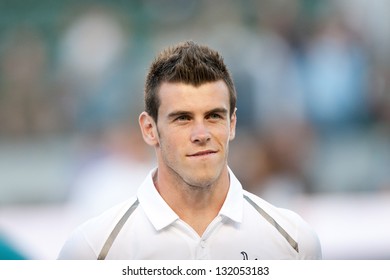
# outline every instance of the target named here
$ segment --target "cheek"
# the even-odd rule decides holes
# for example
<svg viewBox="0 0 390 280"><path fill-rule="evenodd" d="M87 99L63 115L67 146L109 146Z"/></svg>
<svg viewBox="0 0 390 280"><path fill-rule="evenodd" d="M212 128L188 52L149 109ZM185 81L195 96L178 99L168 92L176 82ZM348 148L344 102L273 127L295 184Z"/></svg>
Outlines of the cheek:
<svg viewBox="0 0 390 280"><path fill-rule="evenodd" d="M234 138L234 131L229 127L224 127L224 129L222 129L218 132L218 136L217 137L222 141L226 143L227 143Z"/></svg>
<svg viewBox="0 0 390 280"><path fill-rule="evenodd" d="M180 133L171 131L171 132L167 131L164 133L159 135L159 148L161 149L163 153L165 153L167 157L172 157L173 154L176 154L185 143L183 138L181 137Z"/></svg>

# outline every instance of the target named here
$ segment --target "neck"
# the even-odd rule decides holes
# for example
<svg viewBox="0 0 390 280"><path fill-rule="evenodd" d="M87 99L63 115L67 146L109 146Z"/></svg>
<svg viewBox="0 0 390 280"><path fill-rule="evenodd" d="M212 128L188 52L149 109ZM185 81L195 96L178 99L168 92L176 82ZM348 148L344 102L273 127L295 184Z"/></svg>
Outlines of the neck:
<svg viewBox="0 0 390 280"><path fill-rule="evenodd" d="M168 180L164 175L157 171L153 179L156 188L162 197L171 208L180 218L182 220L192 227L200 236L203 234L207 227L218 214L226 198L229 188L229 177L227 167L215 182L208 186L199 187L188 185L182 180Z"/></svg>

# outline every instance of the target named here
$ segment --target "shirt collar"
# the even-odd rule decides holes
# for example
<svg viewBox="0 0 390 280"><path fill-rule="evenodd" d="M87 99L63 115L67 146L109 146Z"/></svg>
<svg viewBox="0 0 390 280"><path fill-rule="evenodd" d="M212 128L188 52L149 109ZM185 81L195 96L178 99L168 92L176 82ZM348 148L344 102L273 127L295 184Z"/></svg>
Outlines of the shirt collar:
<svg viewBox="0 0 390 280"><path fill-rule="evenodd" d="M241 223L243 218L243 190L242 186L239 181L233 173L229 167L230 185L229 190L227 196L219 214L227 217L236 222Z"/></svg>
<svg viewBox="0 0 390 280"><path fill-rule="evenodd" d="M172 210L159 194L154 185L153 180L153 176L157 169L152 169L140 187L137 194L140 204L156 230L160 230L179 219L178 215ZM230 184L227 196L219 214L228 218L236 222L242 222L243 212L243 190L241 184L229 168Z"/></svg>
<svg viewBox="0 0 390 280"><path fill-rule="evenodd" d="M179 219L178 215L172 210L160 195L154 185L153 180L153 176L157 169L153 169L148 175L140 187L137 194L140 204L145 212L146 215L149 219L153 225L156 230L160 230L165 227L169 225L178 219Z"/></svg>

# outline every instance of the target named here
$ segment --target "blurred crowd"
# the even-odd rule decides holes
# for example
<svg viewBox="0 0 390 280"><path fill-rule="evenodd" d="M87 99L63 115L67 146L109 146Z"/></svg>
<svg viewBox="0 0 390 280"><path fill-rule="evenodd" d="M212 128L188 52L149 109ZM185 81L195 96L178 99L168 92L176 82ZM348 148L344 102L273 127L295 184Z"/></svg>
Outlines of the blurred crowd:
<svg viewBox="0 0 390 280"><path fill-rule="evenodd" d="M153 164L152 150L143 143L138 129L137 116L143 109L143 81L149 64L159 49L187 39L206 44L220 51L233 74L238 94L238 135L231 144L230 165L246 188L280 205L286 205L293 194L331 192L390 192L390 5L388 0L262 0L219 0L54 1L40 1L0 1L0 203L73 202L92 214L132 194Z"/></svg>

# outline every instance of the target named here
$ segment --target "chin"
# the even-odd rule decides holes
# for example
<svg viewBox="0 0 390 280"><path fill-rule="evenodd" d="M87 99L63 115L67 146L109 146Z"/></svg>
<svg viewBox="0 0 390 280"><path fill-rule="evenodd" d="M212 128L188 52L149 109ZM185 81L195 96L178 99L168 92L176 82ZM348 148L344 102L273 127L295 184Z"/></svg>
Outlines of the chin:
<svg viewBox="0 0 390 280"><path fill-rule="evenodd" d="M218 176L215 174L209 174L201 176L197 176L196 179L193 175L195 174L190 174L193 176L189 176L188 180L186 180L187 184L192 187L197 188L208 188L212 186L217 180Z"/></svg>

